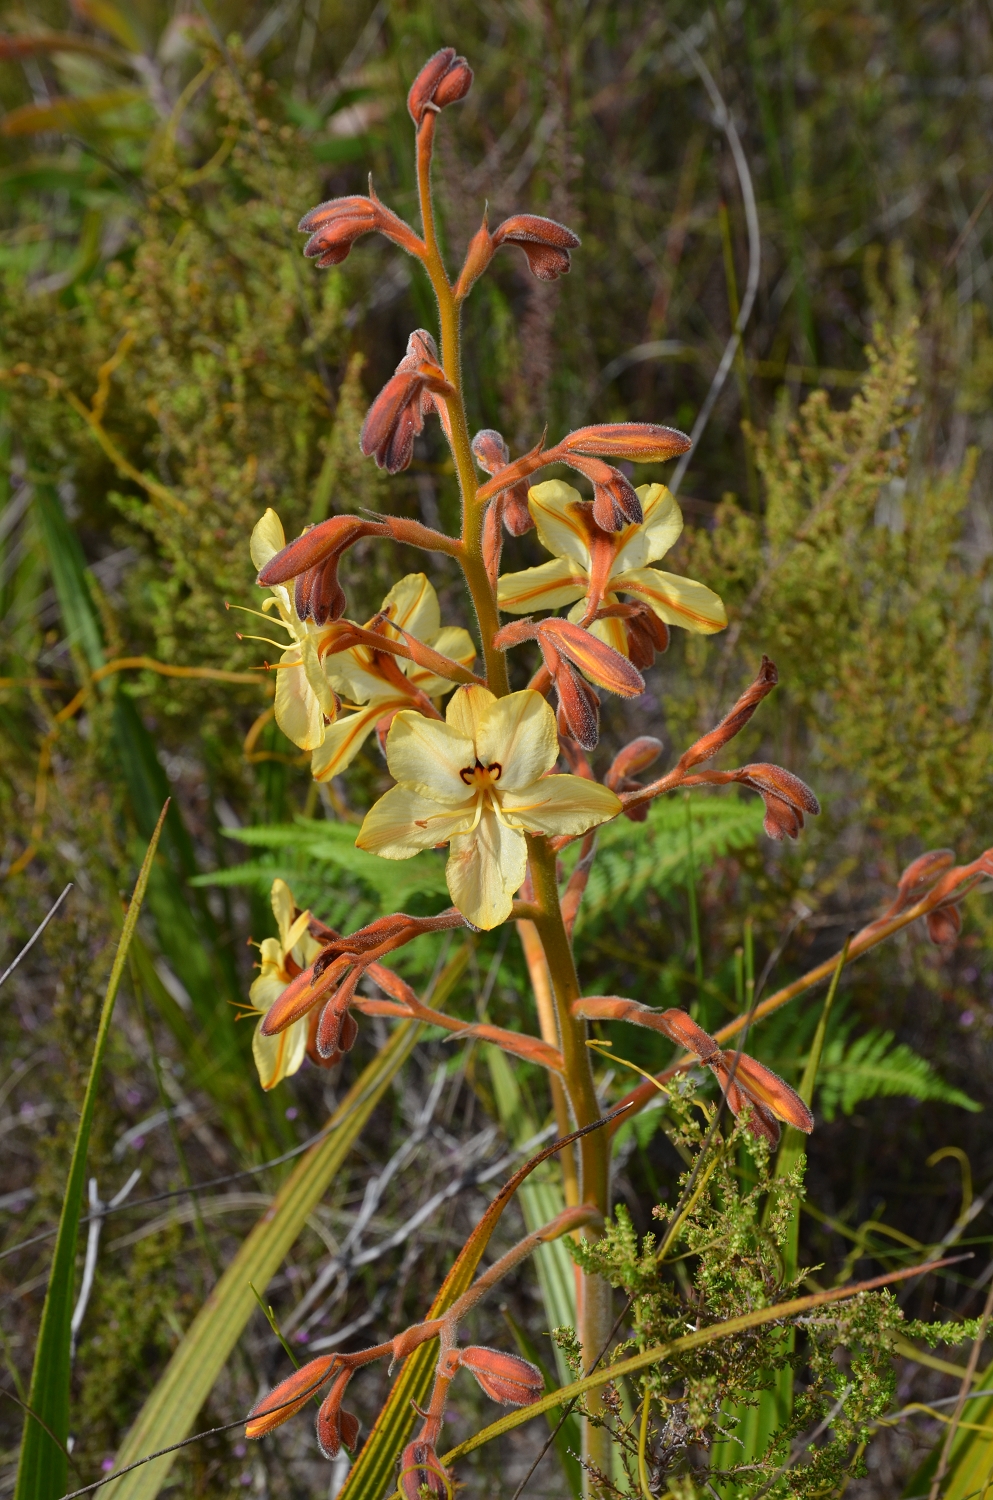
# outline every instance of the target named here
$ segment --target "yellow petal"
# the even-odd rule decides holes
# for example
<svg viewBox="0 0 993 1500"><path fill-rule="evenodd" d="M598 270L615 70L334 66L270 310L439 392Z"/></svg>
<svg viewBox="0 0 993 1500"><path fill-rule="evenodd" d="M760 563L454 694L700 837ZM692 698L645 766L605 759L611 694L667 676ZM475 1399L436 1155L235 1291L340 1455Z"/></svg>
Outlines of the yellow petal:
<svg viewBox="0 0 993 1500"><path fill-rule="evenodd" d="M309 633L301 642L301 659L307 681L317 700L324 715L331 720L335 718L337 710L334 694L326 676L317 651L317 638Z"/></svg>
<svg viewBox="0 0 993 1500"><path fill-rule="evenodd" d="M710 634L725 628L727 621L724 605L718 595L699 582L657 570L646 568L627 572L611 579L611 589L633 595L647 602L659 618L668 624L681 627L695 633Z"/></svg>
<svg viewBox="0 0 993 1500"><path fill-rule="evenodd" d="M358 847L391 859L406 859L424 849L448 842L453 835L465 831L473 822L474 808L472 803L463 808L447 807L417 791L404 786L396 786L377 801L366 815L356 841Z"/></svg>
<svg viewBox="0 0 993 1500"><path fill-rule="evenodd" d="M572 560L580 571L587 571L589 566L588 534L576 506L582 503L582 496L574 487L561 480L548 480L529 489L528 501L541 543L552 554Z"/></svg>
<svg viewBox="0 0 993 1500"><path fill-rule="evenodd" d="M332 725L326 727L323 744L311 755L311 774L318 782L328 781L345 769L355 757L381 717L408 700L378 698L357 712L340 715Z"/></svg>
<svg viewBox="0 0 993 1500"><path fill-rule="evenodd" d="M387 737L386 749L388 766L395 780L420 792L448 808L457 807L471 800L473 792L459 773L474 768L476 755L472 742L446 721L430 719L414 710L397 713Z"/></svg>
<svg viewBox="0 0 993 1500"><path fill-rule="evenodd" d="M423 573L408 574L392 587L383 602L382 609L392 608L392 620L419 639L425 641L440 629L440 609L435 589ZM397 632L392 632L394 639L401 638Z"/></svg>
<svg viewBox="0 0 993 1500"><path fill-rule="evenodd" d="M282 525L275 511L269 507L253 529L250 544L251 558L258 572L285 546L285 537Z"/></svg>
<svg viewBox="0 0 993 1500"><path fill-rule="evenodd" d="M609 788L581 777L569 775L545 776L521 792L498 793L502 812L508 818L531 832L551 834L580 834L616 816L621 809L620 800Z"/></svg>
<svg viewBox="0 0 993 1500"><path fill-rule="evenodd" d="M542 565L516 573L502 575L498 582L498 601L501 611L513 614L524 614L543 609L555 609L585 597L588 586L588 572L568 558L558 557Z"/></svg>
<svg viewBox="0 0 993 1500"><path fill-rule="evenodd" d="M273 882L270 899L282 943L284 949L288 946L285 940L287 934L294 920L295 902L291 891L287 883L280 878L276 878Z"/></svg>
<svg viewBox="0 0 993 1500"><path fill-rule="evenodd" d="M476 738L476 753L484 767L496 763L502 768L497 785L500 791L519 792L549 771L558 758L559 748L554 712L541 694L527 689L506 696L491 703L481 717Z"/></svg>
<svg viewBox="0 0 993 1500"><path fill-rule="evenodd" d="M307 1020L292 1025L275 1037L264 1036L261 1031L261 1021L253 1036L253 1053L263 1090L270 1090L283 1079L299 1070L303 1062L306 1051Z"/></svg>
<svg viewBox="0 0 993 1500"><path fill-rule="evenodd" d="M675 500L664 485L653 484L639 487L637 493L642 503L644 518L640 525L630 527L624 534L612 568L612 576L633 569L640 569L664 556L677 541L683 528L682 514Z"/></svg>
<svg viewBox="0 0 993 1500"><path fill-rule="evenodd" d="M284 951L288 953L295 949L307 932L310 918L310 910L302 912L294 921L287 934L284 944Z"/></svg>
<svg viewBox="0 0 993 1500"><path fill-rule="evenodd" d="M522 833L502 823L488 808L473 832L453 836L446 872L448 887L455 906L476 926L488 931L510 916L513 896L525 879L527 861L527 845Z"/></svg>
<svg viewBox="0 0 993 1500"><path fill-rule="evenodd" d="M490 706L497 701L494 695L487 689L480 686L466 686L460 688L449 701L446 712L446 721L475 746L477 736L483 716Z"/></svg>
<svg viewBox="0 0 993 1500"><path fill-rule="evenodd" d="M301 661L301 647L293 646L282 654L276 676L275 715L278 727L302 750L312 750L323 744L325 731L324 712L308 681L307 674Z"/></svg>
<svg viewBox="0 0 993 1500"><path fill-rule="evenodd" d="M254 979L249 991L249 999L255 1009L262 1012L267 1011L286 987L287 979L280 968L263 965L263 972Z"/></svg>
<svg viewBox="0 0 993 1500"><path fill-rule="evenodd" d="M323 667L330 683L342 698L351 703L360 704L381 697L386 689L392 697L395 691L392 687L387 689L382 678L372 669L371 654L365 647L355 647L340 653L326 656L323 661Z"/></svg>

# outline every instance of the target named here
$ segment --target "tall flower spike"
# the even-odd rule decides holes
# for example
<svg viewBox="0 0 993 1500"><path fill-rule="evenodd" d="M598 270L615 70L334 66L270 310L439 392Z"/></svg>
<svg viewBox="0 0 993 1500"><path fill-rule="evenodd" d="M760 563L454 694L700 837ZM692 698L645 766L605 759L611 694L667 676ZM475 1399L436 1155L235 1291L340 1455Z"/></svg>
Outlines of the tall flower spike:
<svg viewBox="0 0 993 1500"><path fill-rule="evenodd" d="M393 474L406 468L412 459L414 439L422 432L425 418L432 410L442 411L435 400L435 395L450 396L455 394L441 367L437 348L431 335L422 329L410 334L406 354L397 367L396 372L383 388L368 411L360 436L360 447L365 456L374 456L378 466Z"/></svg>
<svg viewBox="0 0 993 1500"><path fill-rule="evenodd" d="M505 244L517 246L523 250L532 273L538 280L553 281L570 270L570 251L579 247L582 242L574 232L556 221L532 214L517 214L507 219L493 232L492 242L495 249Z"/></svg>
<svg viewBox="0 0 993 1500"><path fill-rule="evenodd" d="M473 73L465 58L457 55L453 47L445 47L436 52L421 68L408 93L408 110L415 125L419 128L428 109L440 110L463 99L472 87Z"/></svg>

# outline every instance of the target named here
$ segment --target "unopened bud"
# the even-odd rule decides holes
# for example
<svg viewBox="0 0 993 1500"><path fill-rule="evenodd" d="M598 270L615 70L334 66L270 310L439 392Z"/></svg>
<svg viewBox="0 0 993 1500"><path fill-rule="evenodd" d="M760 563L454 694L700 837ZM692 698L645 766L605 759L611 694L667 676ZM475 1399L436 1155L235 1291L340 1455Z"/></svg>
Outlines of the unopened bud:
<svg viewBox="0 0 993 1500"><path fill-rule="evenodd" d="M957 906L950 905L937 908L927 914L925 920L929 936L932 942L939 946L956 944L962 926L962 916Z"/></svg>
<svg viewBox="0 0 993 1500"><path fill-rule="evenodd" d="M341 1402L354 1370L346 1368L340 1372L333 1382L320 1408L316 1421L316 1430L318 1441L324 1456L330 1459L336 1458L340 1450L343 1436Z"/></svg>
<svg viewBox="0 0 993 1500"><path fill-rule="evenodd" d="M661 462L686 452L692 444L686 434L676 429L656 424L632 423L599 424L579 429L567 435L558 446L566 451L606 457L622 458L638 462Z"/></svg>
<svg viewBox="0 0 993 1500"><path fill-rule="evenodd" d="M493 1399L505 1405L526 1406L538 1399L544 1389L544 1379L537 1367L519 1356L483 1346L471 1346L459 1351L459 1363L473 1374L485 1393Z"/></svg>
<svg viewBox="0 0 993 1500"><path fill-rule="evenodd" d="M477 463L486 473L493 475L501 471L509 463L509 449L505 440L499 432L493 429L482 429L472 439L471 448Z"/></svg>
<svg viewBox="0 0 993 1500"><path fill-rule="evenodd" d="M493 234L494 249L504 244L516 245L524 251L532 274L538 279L551 281L570 271L570 251L578 247L581 241L574 232L556 221L529 214L517 214L505 220Z"/></svg>
<svg viewBox="0 0 993 1500"><path fill-rule="evenodd" d="M662 752L664 747L661 741L651 736L640 736L621 749L612 763L605 779L607 785L614 789L620 781L641 772L653 764Z"/></svg>
<svg viewBox="0 0 993 1500"><path fill-rule="evenodd" d="M923 894L935 881L940 875L954 863L954 852L948 848L925 853L912 862L901 874L898 885L898 890L905 904Z"/></svg>
<svg viewBox="0 0 993 1500"><path fill-rule="evenodd" d="M303 1407L330 1376L337 1360L337 1355L329 1355L310 1361L278 1385L254 1406L246 1423L245 1436L250 1439L260 1438L281 1425Z"/></svg>
<svg viewBox="0 0 993 1500"><path fill-rule="evenodd" d="M441 109L464 98L471 88L473 74L464 57L458 57L453 47L447 47L439 50L424 64L411 86L408 96L408 110L416 126L420 125L428 108L432 105Z"/></svg>
<svg viewBox="0 0 993 1500"><path fill-rule="evenodd" d="M442 1500L451 1500L453 1488L451 1479L441 1464L433 1445L422 1440L415 1440L404 1448L401 1455L398 1488L403 1500L422 1500L422 1488L426 1487L430 1494Z"/></svg>

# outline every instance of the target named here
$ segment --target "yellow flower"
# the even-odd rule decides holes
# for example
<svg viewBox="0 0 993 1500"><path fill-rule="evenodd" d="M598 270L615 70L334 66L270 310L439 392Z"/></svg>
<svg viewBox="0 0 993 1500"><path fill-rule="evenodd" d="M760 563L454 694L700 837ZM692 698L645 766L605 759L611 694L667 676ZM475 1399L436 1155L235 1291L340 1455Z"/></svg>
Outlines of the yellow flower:
<svg viewBox="0 0 993 1500"><path fill-rule="evenodd" d="M644 521L617 532L603 532L593 519L592 508L572 486L555 479L530 488L529 505L542 545L555 555L549 563L499 578L498 599L501 610L519 615L573 604L570 620L591 619L600 607L617 603L621 592L647 604L663 623L706 634L725 628L727 621L724 605L716 594L700 582L648 567L667 553L681 534L683 520L675 500L662 484L645 485L636 490L644 512ZM608 618L591 624L594 635L627 655L627 637L621 619Z"/></svg>
<svg viewBox="0 0 993 1500"><path fill-rule="evenodd" d="M311 965L321 950L321 946L308 932L309 910L294 918L295 902L292 894L285 882L277 878L272 885L271 902L280 934L279 938L265 938L260 946L261 971L250 988L249 996L252 1006L264 1015L295 976ZM275 1036L263 1036L261 1018L253 1038L253 1053L263 1089L270 1090L284 1078L299 1070L306 1052L309 1015Z"/></svg>
<svg viewBox="0 0 993 1500"><path fill-rule="evenodd" d="M491 929L510 916L513 896L525 879L527 860L525 833L579 834L617 815L621 805L614 793L599 783L571 775L548 775L560 753L554 713L541 694L527 689L498 699L485 688L472 686L458 690L450 701L444 723L409 711L397 714L387 740L387 761L397 784L368 811L356 843L386 858L405 859L423 849L450 842L447 880L453 902L475 927Z"/></svg>
<svg viewBox="0 0 993 1500"><path fill-rule="evenodd" d="M275 714L277 725L302 750L314 750L323 744L328 720L334 720L338 705L320 660L319 651L322 630L311 621L301 621L296 611L292 588L279 583L270 588L271 596L262 607L267 611L274 609L278 616L278 622L287 632L291 643L282 653L276 675ZM283 527L275 511L269 508L255 526L250 545L252 559L259 571L286 545Z"/></svg>
<svg viewBox="0 0 993 1500"><path fill-rule="evenodd" d="M312 774L317 781L326 781L340 773L349 764L380 719L397 711L417 706L431 714L437 712L435 704L454 684L409 660L378 652L370 645L358 645L324 658L324 672L342 698L359 707L327 726L321 746L312 755ZM394 639L403 639L395 625L441 654L469 667L477 652L466 629L441 625L437 593L423 573L404 576L387 594L380 611L391 616L385 632Z"/></svg>

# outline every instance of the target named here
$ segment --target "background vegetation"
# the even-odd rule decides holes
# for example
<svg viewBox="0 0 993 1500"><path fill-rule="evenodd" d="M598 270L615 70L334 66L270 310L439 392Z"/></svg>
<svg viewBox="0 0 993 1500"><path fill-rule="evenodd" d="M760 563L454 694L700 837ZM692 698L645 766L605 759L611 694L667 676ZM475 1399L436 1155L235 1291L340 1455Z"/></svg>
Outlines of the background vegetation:
<svg viewBox="0 0 993 1500"><path fill-rule="evenodd" d="M0 864L5 967L69 880L74 890L44 938L4 985L0 1082L5 1251L55 1223L119 912L166 792L174 798L115 1022L88 1164L106 1200L140 1167L139 1199L202 1182L205 1190L109 1219L73 1368L74 1458L87 1478L112 1454L193 1314L289 1168L260 1166L315 1133L380 1039L369 1022L340 1077L307 1069L261 1100L240 1014L276 873L325 920L356 926L383 909L433 910L444 882L428 856L400 870L404 892L351 850L351 822L389 778L371 742L349 786L321 789L265 714L272 689L238 605L257 607L247 534L269 504L291 532L338 509L384 508L432 520L454 516L455 481L429 441L389 491L356 446L364 409L431 310L428 285L382 241L320 276L301 257L295 222L316 201L362 188L367 164L390 205L412 212L403 96L424 55L450 40L477 70L459 133L441 131L443 234L460 254L488 199L492 217L526 207L568 222L584 238L570 278L548 286L507 255L468 303L469 401L479 426L501 425L515 450L589 420L654 419L692 428L757 268L757 295L743 341L679 492L688 524L675 564L723 594L732 624L724 636L673 644L640 700L607 713L602 755L632 732L655 732L674 748L731 702L766 651L783 683L751 729L751 753L783 761L816 787L825 811L792 850L769 847L751 806L717 798L657 808L631 856L607 834L582 921L580 961L602 991L697 1008L706 1025L738 1009L748 932L783 982L829 952L876 910L904 865L923 849L948 846L967 859L993 841L990 598L993 347L993 218L988 162L993 113L993 16L982 3L655 3L339 4L326 0L171 8L154 0L38 0L5 9L0 57L0 741ZM847 975L824 1058L799 1255L822 1283L888 1268L901 1236L935 1244L993 1178L989 1067L993 990L989 904L976 895L954 951L914 931ZM469 1167L494 1161L544 1115L530 1073L432 1042L415 1051L269 1289L282 1321L309 1341L415 1317L481 1204ZM314 1494L329 1480L308 1433L297 1426L246 1453L235 1432L191 1449L173 1471L175 1494ZM5 1391L23 1401L49 1262L44 1240L0 1260ZM511 1025L528 991L517 945L479 938L461 958L450 1008ZM205 1427L244 1411L284 1358L260 1312L202 1414ZM632 1132L616 1190L641 1231L680 1167L665 1136ZM915 1316L976 1315L990 1225L986 1208L968 1226L977 1261L900 1295ZM856 1496L894 1495L936 1439L937 1424L918 1420L877 1437ZM351 613L371 614L393 576L422 562L359 545L346 571ZM796 1080L816 1012L785 1010L749 1047ZM695 58L708 69L739 133L757 204L761 257L754 265L739 171ZM551 1365L546 1313L528 1274L510 1292L505 1316ZM541 1441L525 1428L498 1463L467 1470L478 1493L500 1493ZM907 1362L898 1379L901 1401L955 1392L949 1376ZM169 667L222 669L238 680L185 679L133 664L90 682L101 666L138 656ZM14 1399L0 1402L8 1490L23 1416ZM467 1181L417 1230L398 1235L416 1206L463 1175ZM423 981L453 956L424 938L407 965ZM342 1274L297 1314L321 1264L345 1245ZM466 618L453 575L437 574L445 619ZM368 1184L391 1162L372 1215L353 1232ZM528 537L508 548L510 567L539 560ZM532 1483L564 1494L553 1456Z"/></svg>

